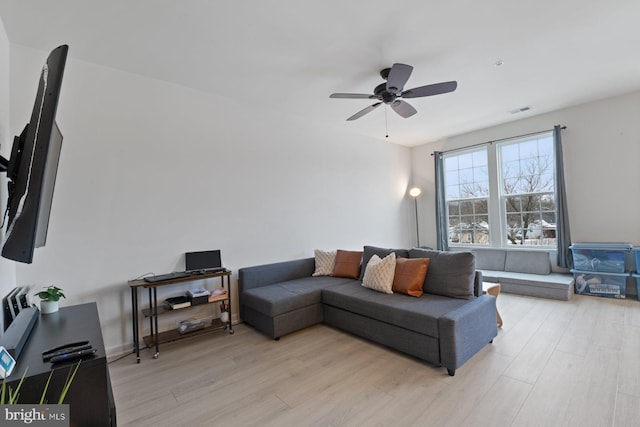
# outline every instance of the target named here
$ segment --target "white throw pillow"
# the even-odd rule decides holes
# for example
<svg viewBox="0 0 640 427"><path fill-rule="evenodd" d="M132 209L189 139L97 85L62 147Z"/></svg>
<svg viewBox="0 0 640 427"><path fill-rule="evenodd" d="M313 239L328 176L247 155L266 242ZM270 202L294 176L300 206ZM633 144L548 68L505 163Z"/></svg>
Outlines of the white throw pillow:
<svg viewBox="0 0 640 427"><path fill-rule="evenodd" d="M312 276L328 276L332 274L334 268L337 251L325 251L317 249L314 250L315 260L315 270Z"/></svg>
<svg viewBox="0 0 640 427"><path fill-rule="evenodd" d="M396 265L396 254L393 252L382 259L377 255L373 255L367 264L363 278L362 286L376 291L391 294L393 293L392 288Z"/></svg>

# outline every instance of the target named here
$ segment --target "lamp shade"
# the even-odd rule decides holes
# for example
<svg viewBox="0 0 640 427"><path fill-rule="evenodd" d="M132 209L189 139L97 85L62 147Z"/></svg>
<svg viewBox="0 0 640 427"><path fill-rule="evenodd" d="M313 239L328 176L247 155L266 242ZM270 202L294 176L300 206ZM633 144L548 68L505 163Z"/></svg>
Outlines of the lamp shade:
<svg viewBox="0 0 640 427"><path fill-rule="evenodd" d="M422 191L419 187L412 187L409 191L409 195L412 197L416 198L421 195Z"/></svg>

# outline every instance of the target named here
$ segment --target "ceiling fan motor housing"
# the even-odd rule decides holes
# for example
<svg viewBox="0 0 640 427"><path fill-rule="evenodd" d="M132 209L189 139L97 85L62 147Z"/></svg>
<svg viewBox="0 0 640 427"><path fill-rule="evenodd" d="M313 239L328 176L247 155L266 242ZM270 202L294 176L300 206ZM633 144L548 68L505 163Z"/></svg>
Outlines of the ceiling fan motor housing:
<svg viewBox="0 0 640 427"><path fill-rule="evenodd" d="M395 93L387 91L386 83L383 83L379 85L374 89L374 95L375 95L380 98L384 103L389 104L395 100L397 96Z"/></svg>

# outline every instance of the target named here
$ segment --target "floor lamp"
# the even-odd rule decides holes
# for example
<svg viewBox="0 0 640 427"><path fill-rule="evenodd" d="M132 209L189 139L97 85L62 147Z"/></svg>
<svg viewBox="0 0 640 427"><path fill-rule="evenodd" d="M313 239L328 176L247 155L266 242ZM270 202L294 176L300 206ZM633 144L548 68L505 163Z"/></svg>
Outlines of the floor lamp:
<svg viewBox="0 0 640 427"><path fill-rule="evenodd" d="M419 187L412 187L409 191L409 195L414 198L415 210L416 231L417 243L417 247L420 247L419 240L418 217L417 198L421 195L422 191Z"/></svg>

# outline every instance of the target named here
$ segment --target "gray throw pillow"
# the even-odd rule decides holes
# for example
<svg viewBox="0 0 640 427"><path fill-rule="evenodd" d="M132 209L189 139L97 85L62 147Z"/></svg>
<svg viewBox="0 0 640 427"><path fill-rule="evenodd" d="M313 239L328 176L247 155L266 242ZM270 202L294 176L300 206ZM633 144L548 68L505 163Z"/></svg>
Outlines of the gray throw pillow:
<svg viewBox="0 0 640 427"><path fill-rule="evenodd" d="M360 280L363 280L365 270L368 263L370 259L373 255L378 255L382 260L391 253L395 253L396 257L409 258L409 253L407 249L399 249L383 248L371 246L364 246L363 250L362 267L360 276Z"/></svg>
<svg viewBox="0 0 640 427"><path fill-rule="evenodd" d="M466 252L444 252L414 248L409 251L409 258L430 258L429 266L424 285L424 292L453 298L464 299L474 299L475 261L474 253Z"/></svg>

